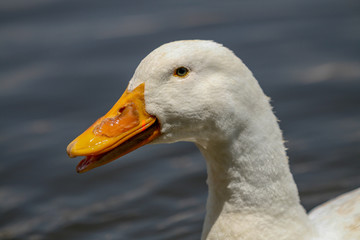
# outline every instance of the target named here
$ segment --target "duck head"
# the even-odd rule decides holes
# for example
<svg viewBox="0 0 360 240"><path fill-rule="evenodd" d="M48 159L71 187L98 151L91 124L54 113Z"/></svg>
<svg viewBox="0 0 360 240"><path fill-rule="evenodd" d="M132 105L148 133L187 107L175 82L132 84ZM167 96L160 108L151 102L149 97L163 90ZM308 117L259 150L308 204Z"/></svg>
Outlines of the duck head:
<svg viewBox="0 0 360 240"><path fill-rule="evenodd" d="M228 49L219 44L212 41L193 40L168 43L156 49L143 59L137 68L125 92L109 112L99 119L84 132L68 145L67 152L70 157L86 156L77 166L77 172L84 172L112 161L148 143L168 143L180 141L189 141L194 142L206 148L207 144L215 139L220 139L239 131L245 126L251 114L256 111L259 100L257 96L264 96L258 84L246 66Z"/></svg>

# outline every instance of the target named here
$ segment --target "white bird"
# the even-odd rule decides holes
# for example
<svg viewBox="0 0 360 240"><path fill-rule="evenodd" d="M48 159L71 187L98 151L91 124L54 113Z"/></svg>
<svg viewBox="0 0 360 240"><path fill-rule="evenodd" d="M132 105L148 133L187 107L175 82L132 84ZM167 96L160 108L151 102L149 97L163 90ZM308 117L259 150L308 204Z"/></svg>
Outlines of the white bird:
<svg viewBox="0 0 360 240"><path fill-rule="evenodd" d="M234 53L222 45L211 41L189 40L168 43L154 50L140 63L125 92L112 109L69 145L67 150L70 157L87 156L78 164L77 171L83 172L111 161L147 143L169 143L181 141L189 141L195 143L206 159L208 176L207 182L209 189L204 226L201 240L360 240L360 189L341 196L320 206L307 215L300 203L298 191L290 171L281 131L269 101L251 72Z"/></svg>

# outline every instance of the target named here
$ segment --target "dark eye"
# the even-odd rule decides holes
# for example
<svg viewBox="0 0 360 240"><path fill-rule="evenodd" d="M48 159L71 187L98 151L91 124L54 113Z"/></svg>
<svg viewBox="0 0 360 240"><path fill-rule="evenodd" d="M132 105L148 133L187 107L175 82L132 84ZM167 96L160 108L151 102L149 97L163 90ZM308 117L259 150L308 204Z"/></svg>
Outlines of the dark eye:
<svg viewBox="0 0 360 240"><path fill-rule="evenodd" d="M189 70L185 67L180 67L176 69L175 68L174 75L174 76L183 77L184 77L188 74Z"/></svg>

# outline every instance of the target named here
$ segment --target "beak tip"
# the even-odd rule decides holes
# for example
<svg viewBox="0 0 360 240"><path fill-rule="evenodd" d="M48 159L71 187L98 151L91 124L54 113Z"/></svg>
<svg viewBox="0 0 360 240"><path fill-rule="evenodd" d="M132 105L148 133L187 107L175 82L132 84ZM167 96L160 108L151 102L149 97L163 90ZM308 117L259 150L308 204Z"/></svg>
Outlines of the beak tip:
<svg viewBox="0 0 360 240"><path fill-rule="evenodd" d="M69 157L72 158L76 157L76 156L73 152L73 147L75 144L74 140L73 142L72 142L68 145L66 150Z"/></svg>

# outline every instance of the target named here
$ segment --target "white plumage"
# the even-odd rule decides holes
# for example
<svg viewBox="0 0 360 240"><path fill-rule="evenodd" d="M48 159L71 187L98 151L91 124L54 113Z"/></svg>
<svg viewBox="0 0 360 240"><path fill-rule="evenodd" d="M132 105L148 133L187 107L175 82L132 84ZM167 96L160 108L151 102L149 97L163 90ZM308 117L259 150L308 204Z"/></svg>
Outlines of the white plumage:
<svg viewBox="0 0 360 240"><path fill-rule="evenodd" d="M157 117L161 125L161 134L153 143L168 143L180 141L190 141L196 144L204 156L207 163L209 194L207 204L207 212L202 236L202 240L301 240L332 240L360 240L360 190L354 191L331 201L317 208L308 216L300 204L297 188L290 172L283 142L282 134L269 102L269 98L265 96L258 83L246 66L231 51L219 44L211 41L191 40L168 43L153 51L141 62L129 84L128 90L132 90L141 83L145 83L145 102L147 112ZM185 67L190 71L186 77L174 76L173 71L179 67Z"/></svg>

